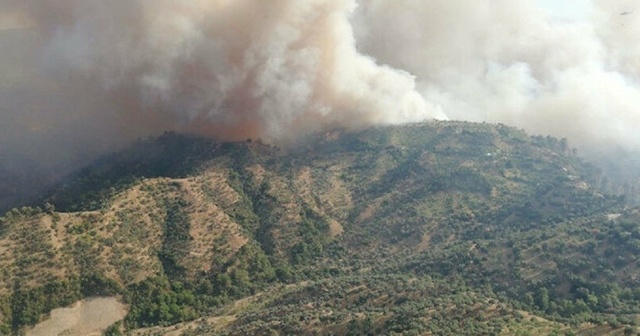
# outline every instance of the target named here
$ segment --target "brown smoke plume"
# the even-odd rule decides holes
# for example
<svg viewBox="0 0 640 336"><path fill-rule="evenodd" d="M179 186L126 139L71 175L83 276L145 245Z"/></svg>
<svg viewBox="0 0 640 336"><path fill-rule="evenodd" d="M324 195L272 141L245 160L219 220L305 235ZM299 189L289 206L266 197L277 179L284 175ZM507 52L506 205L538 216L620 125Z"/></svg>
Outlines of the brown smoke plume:
<svg viewBox="0 0 640 336"><path fill-rule="evenodd" d="M331 126L361 126L373 124L419 121L439 115L439 110L429 107L416 91L413 77L407 73L376 64L374 60L357 52L349 18L356 2L347 0L316 0L308 1L286 0L196 0L184 1L162 0L72 0L28 1L18 4L5 1L20 16L31 22L38 33L37 50L44 56L37 60L57 90L80 106L78 113L99 117L110 131L130 135L141 135L160 130L193 131L224 139L259 137L269 141L280 141ZM75 119L75 112L65 116L69 108L65 103L48 112Z"/></svg>

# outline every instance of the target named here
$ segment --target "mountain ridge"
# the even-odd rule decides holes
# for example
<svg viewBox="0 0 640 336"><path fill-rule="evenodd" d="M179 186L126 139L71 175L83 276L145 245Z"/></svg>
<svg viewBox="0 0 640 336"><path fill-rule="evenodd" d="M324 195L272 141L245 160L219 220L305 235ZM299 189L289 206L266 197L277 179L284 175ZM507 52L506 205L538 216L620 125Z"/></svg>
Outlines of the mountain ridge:
<svg viewBox="0 0 640 336"><path fill-rule="evenodd" d="M441 323L433 323L432 304L448 305L459 299L469 304L458 315L477 320L476 331L527 330L521 316L534 315L546 318L539 330L587 330L586 321L607 326L613 334L634 326L637 313L632 307L640 298L634 290L640 273L633 254L640 241L637 210L626 207L623 198L606 194L602 175L578 158L563 139L530 136L519 130L501 125L454 122L435 122L415 125L380 127L353 132L334 130L304 140L293 149L282 149L255 141L224 143L173 134L147 140L97 162L43 198L44 210L29 208L10 210L2 219L0 234L3 264L1 321L8 332L36 322L49 310L91 294L117 294L132 306L123 326L129 329L179 323L203 316L224 317L235 300L263 294L254 306L279 310L278 316L297 316L297 322L271 319L251 306L219 333L242 334L268 321L273 332L346 334L366 327L375 333L404 332L445 334L456 313L443 314ZM343 288L348 294L313 302L302 293L285 300L290 290L303 292L317 288ZM424 301L419 288L442 288L441 303ZM341 318L330 318L319 307L332 307L331 302L342 302ZM284 308L304 303L310 306L307 316ZM367 296L381 291L390 293L388 299L375 300ZM349 286L369 288L350 299ZM385 275L404 284L396 288L385 283ZM473 334L459 325L448 332ZM468 299L457 298L457 293L468 293Z"/></svg>

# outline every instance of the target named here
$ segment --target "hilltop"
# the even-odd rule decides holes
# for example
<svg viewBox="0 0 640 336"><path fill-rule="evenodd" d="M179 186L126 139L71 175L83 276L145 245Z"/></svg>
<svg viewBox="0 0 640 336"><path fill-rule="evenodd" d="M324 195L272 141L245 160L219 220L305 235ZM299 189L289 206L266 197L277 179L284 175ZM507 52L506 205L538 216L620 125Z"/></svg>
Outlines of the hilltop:
<svg viewBox="0 0 640 336"><path fill-rule="evenodd" d="M41 320L52 308L69 305L86 296L116 296L129 305L127 318L107 331L113 335L126 329L135 334L299 334L509 334L619 334L636 332L640 303L638 255L640 251L640 211L627 206L623 197L607 193L606 178L580 159L565 140L536 136L502 125L455 122L436 122L412 125L380 127L353 132L337 130L303 139L292 148L279 148L256 141L221 143L196 137L169 133L137 143L127 150L107 156L71 176L41 197L41 205L8 211L0 221L0 323L4 333L16 332Z"/></svg>

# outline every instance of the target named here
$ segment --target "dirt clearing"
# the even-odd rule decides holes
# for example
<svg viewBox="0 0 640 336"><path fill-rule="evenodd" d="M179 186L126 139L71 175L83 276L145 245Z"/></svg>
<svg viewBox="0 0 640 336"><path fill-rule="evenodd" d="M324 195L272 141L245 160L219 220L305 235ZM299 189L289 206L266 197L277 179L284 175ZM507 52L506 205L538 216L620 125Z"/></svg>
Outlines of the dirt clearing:
<svg viewBox="0 0 640 336"><path fill-rule="evenodd" d="M124 318L127 312L127 306L118 301L116 298L110 297L106 298L92 298L83 300L76 302L72 307L54 309L48 319L40 323L30 330L26 331L26 336L50 336L54 335L75 336L101 335L104 330L114 323Z"/></svg>

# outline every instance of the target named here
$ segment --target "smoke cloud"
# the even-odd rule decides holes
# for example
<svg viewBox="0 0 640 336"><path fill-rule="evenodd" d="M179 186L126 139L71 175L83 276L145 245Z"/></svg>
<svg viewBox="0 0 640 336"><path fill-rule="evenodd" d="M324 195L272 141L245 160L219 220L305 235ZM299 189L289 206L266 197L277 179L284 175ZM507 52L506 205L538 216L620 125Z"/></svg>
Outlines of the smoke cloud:
<svg viewBox="0 0 640 336"><path fill-rule="evenodd" d="M414 77L407 72L380 65L372 58L357 52L349 16L357 4L348 0L319 0L305 1L283 0L264 1L252 0L194 0L177 2L172 0L120 0L114 1L38 0L25 2L20 15L31 21L39 36L40 65L57 87L66 85L61 94L73 94L74 105L81 101L79 113L98 117L102 123L116 123L108 130L119 133L145 134L157 130L177 130L198 132L224 139L259 137L269 141L278 141L331 126L360 126L372 124L414 122L443 115L438 109L428 105L416 91ZM68 105L51 106L53 114L68 114Z"/></svg>
<svg viewBox="0 0 640 336"><path fill-rule="evenodd" d="M407 71L416 76L418 89L428 102L441 108L450 119L499 122L523 128L530 132L568 138L584 152L596 155L612 145L631 150L640 148L640 39L640 3L630 0L564 1L577 12L575 17L557 17L532 1L482 0L472 2L461 0L400 0L396 1L363 0L353 21L360 50L381 62ZM562 7L563 1L555 1Z"/></svg>
<svg viewBox="0 0 640 336"><path fill-rule="evenodd" d="M623 153L640 149L640 7L634 0L576 0L582 14L575 17L557 17L539 5L540 0L517 1L503 0L229 0L0 0L0 168L11 172L36 165L57 173L138 137L169 131L193 132L224 140L257 139L285 143L307 133L335 127L359 128L369 125L415 122L436 118L507 123L534 133L565 137L593 158L613 146Z"/></svg>

